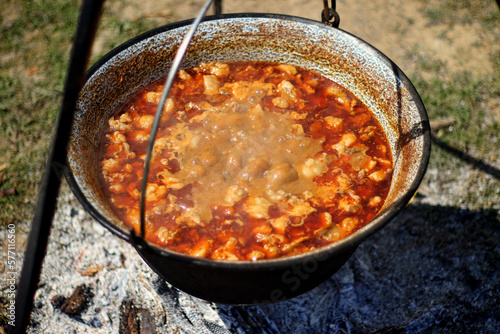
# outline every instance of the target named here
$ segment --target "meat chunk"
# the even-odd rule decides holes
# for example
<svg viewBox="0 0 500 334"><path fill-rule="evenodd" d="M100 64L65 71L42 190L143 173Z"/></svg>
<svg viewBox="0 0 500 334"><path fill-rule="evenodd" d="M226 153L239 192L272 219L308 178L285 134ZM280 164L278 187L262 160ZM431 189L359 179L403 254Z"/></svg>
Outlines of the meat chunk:
<svg viewBox="0 0 500 334"><path fill-rule="evenodd" d="M204 94L210 95L214 95L218 93L219 89L219 82L218 78L214 75L204 75L203 79L204 83L205 91L204 89Z"/></svg>
<svg viewBox="0 0 500 334"><path fill-rule="evenodd" d="M246 191L237 185L233 185L228 188L225 199L227 204L232 205L233 205L238 201L242 199L246 195Z"/></svg>
<svg viewBox="0 0 500 334"><path fill-rule="evenodd" d="M271 187L274 188L282 184L287 183L294 181L298 179L298 174L296 170L288 163L280 163L271 168L267 173L265 177Z"/></svg>
<svg viewBox="0 0 500 334"><path fill-rule="evenodd" d="M303 166L302 164L301 171L302 175L307 178L312 178L321 175L327 171L328 169L327 163L327 159L323 156L320 157L315 159L311 158L307 159Z"/></svg>
<svg viewBox="0 0 500 334"><path fill-rule="evenodd" d="M347 133L342 136L342 137L340 141L333 145L332 146L333 149L337 151L340 155L345 155L346 151L346 149L350 147L354 144L356 140L356 136L352 133Z"/></svg>
<svg viewBox="0 0 500 334"><path fill-rule="evenodd" d="M280 234L284 234L287 227L289 223L289 219L288 216L284 215L271 221L271 224L276 232L276 233Z"/></svg>
<svg viewBox="0 0 500 334"><path fill-rule="evenodd" d="M271 203L264 198L262 197L250 197L244 202L243 207L244 211L254 218L261 218L268 219L269 217L268 211L271 204Z"/></svg>

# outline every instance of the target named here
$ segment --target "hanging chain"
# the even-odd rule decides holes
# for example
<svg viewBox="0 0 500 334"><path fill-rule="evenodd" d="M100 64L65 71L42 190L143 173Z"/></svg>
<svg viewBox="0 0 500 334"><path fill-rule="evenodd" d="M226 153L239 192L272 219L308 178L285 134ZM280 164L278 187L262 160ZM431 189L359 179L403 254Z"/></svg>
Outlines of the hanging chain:
<svg viewBox="0 0 500 334"><path fill-rule="evenodd" d="M328 7L328 0L323 0L324 8L321 15L322 17L322 22L327 24L333 27L337 28L339 27L340 19L339 15L336 11L336 0L331 0L331 8Z"/></svg>

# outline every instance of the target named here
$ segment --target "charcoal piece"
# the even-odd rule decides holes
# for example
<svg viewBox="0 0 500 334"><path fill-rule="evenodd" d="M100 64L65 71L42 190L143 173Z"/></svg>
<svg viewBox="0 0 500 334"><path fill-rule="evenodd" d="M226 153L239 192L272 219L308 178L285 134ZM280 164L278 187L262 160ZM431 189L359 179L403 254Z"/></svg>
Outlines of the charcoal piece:
<svg viewBox="0 0 500 334"><path fill-rule="evenodd" d="M119 334L140 334L140 324L137 310L134 304L130 301L123 301L120 307L120 319Z"/></svg>
<svg viewBox="0 0 500 334"><path fill-rule="evenodd" d="M68 315L73 316L78 316L87 309L93 297L93 294L90 288L83 284L76 287L71 296L61 305L60 310Z"/></svg>
<svg viewBox="0 0 500 334"><path fill-rule="evenodd" d="M60 309L63 304L67 301L67 298L61 295L56 295L51 299L51 303L54 308L59 309Z"/></svg>

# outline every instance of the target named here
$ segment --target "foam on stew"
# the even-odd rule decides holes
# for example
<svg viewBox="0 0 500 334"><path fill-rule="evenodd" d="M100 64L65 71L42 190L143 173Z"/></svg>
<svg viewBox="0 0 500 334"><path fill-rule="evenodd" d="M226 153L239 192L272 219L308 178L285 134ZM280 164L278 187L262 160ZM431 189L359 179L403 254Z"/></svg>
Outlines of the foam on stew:
<svg viewBox="0 0 500 334"><path fill-rule="evenodd" d="M348 235L365 225L375 216L387 196L392 176L392 157L386 137L379 123L365 105L346 89L316 73L296 66L263 62L232 62L228 63L202 63L197 67L180 71L170 91L155 142L146 192L146 239L168 249L200 257L224 260L252 260L269 259L303 253L327 245ZM117 215L138 233L139 229L139 202L144 160L155 113L163 90L163 80L151 84L138 92L111 118L101 140L100 159L103 187Z"/></svg>

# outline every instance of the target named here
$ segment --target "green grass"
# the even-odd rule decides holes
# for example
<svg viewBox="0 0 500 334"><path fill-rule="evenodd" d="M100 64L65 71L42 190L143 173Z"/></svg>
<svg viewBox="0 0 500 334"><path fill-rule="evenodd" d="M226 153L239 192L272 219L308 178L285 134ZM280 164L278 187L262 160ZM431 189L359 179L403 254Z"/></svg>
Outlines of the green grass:
<svg viewBox="0 0 500 334"><path fill-rule="evenodd" d="M18 15L8 21L2 16L0 31L1 36L0 51L5 60L0 63L0 149L2 153L0 157L0 166L4 166L4 180L0 186L0 190L15 188L18 195L0 197L0 223L6 224L30 218L51 136L53 125L60 101L65 68L67 67L68 57L77 16L77 2L57 0L53 1L42 1L33 1L11 2L9 8Z"/></svg>
<svg viewBox="0 0 500 334"><path fill-rule="evenodd" d="M0 174L5 173L0 191L15 188L18 194L14 196L0 196L0 225L29 220L32 215L57 113L59 109L72 41L76 28L79 0L1 0L3 12L0 16L0 158ZM409 50L408 57L417 64L417 70L408 74L423 99L431 119L454 118L457 122L451 129L442 129L438 134L440 139L449 145L490 163L495 159L499 159L498 152L491 152L491 143L498 139L499 124L490 111L491 102L500 99L500 50L489 55L495 71L489 75L479 76L465 72L453 73L448 71L446 64L419 53L419 49ZM424 1L425 16L431 24L464 25L476 20L488 31L498 31L500 24L500 13L494 0L463 0ZM101 49L93 55L91 62L95 61L114 47L143 32L158 26L158 22L152 19L124 20L121 14L127 4L125 0L110 0L105 3L97 37L101 42ZM447 153L434 148L430 168L453 168L452 163ZM402 34L410 28L406 27Z"/></svg>
<svg viewBox="0 0 500 334"><path fill-rule="evenodd" d="M471 189L465 193L456 194L455 198L457 206L464 203L471 209L498 209L498 200L500 193L498 182L489 177L485 173L490 166L498 168L498 161L500 157L500 124L495 117L491 102L500 100L500 72L496 71L489 75L477 76L465 71L444 76L437 72L434 76L425 79L419 74L413 75L412 81L421 96L431 120L446 119L455 119L455 125L441 129L434 133L436 139L434 143L428 168L439 171L439 185L447 188L446 184L460 183L464 182L469 185L463 189ZM467 164L476 167L473 173L465 180L460 169Z"/></svg>
<svg viewBox="0 0 500 334"><path fill-rule="evenodd" d="M414 71L409 76L421 96L431 120L450 119L455 121L454 125L435 132L435 138L428 169L438 171L439 177L438 187L445 189L452 184L463 184L464 189L471 189L454 197L457 205L465 205L471 209L498 209L498 199L500 195L499 183L487 171L489 167L497 168L500 157L500 123L497 109L500 104L500 51L494 51L489 56L493 70L489 73L481 75L464 70L454 72L443 62L420 53L416 47L407 52L407 58L416 64ZM496 15L494 26L490 16L487 15L480 20L482 26L497 30L500 25L500 17ZM467 164L475 167L465 180L462 168ZM450 20L465 24L466 20L462 18L455 12ZM450 2L440 1L441 7L450 9ZM431 23L434 17L428 12ZM495 41L500 44L500 34ZM498 13L498 8L492 8Z"/></svg>
<svg viewBox="0 0 500 334"><path fill-rule="evenodd" d="M109 6L104 7L97 33L97 38L103 35L102 31L106 32L103 38L103 48L102 52L94 53L90 63L92 63L96 61L114 48L141 33L148 31L157 27L157 23L152 19L143 19L131 21L122 19L119 14L119 12L124 6L123 1L116 0L112 2L119 4L118 8L114 10Z"/></svg>
<svg viewBox="0 0 500 334"><path fill-rule="evenodd" d="M495 0L445 0L437 1L423 0L426 15L429 20L429 24L433 25L442 24L444 23L452 26L456 24L463 25L470 24L475 21L480 21L484 27L490 27L497 24L500 18L500 12L496 3Z"/></svg>
<svg viewBox="0 0 500 334"><path fill-rule="evenodd" d="M428 112L430 119L436 119L453 118L456 123L448 129L443 129L437 134L444 140L456 148L467 151L470 147L482 155L487 155L491 149L491 144L500 132L500 125L490 117L487 102L491 100L500 98L499 79L498 74L479 77L467 72L452 74L450 79L443 79L439 75L426 80L416 77L413 81L421 95Z"/></svg>
<svg viewBox="0 0 500 334"><path fill-rule="evenodd" d="M497 45L488 56L493 70L490 74L480 76L466 71L456 72L450 72L445 63L431 59L427 59L415 49L408 53L409 58L418 63L419 71L412 76L413 81L422 96L430 118L454 118L457 122L452 131L440 131L439 134L446 143L453 143L454 147L467 151L471 150L483 157L487 157L491 150L491 143L497 139L499 131L498 117L495 116L493 108L498 108L498 102L500 98L500 46L500 12L498 4L493 0L448 0L432 1L424 0L424 14L429 25L447 25L452 29L454 25L470 26L476 22L484 29L478 33L476 43L485 43L487 39L483 38L486 30L494 39L487 42Z"/></svg>
<svg viewBox="0 0 500 334"><path fill-rule="evenodd" d="M10 223L30 220L32 215L57 114L59 110L73 38L75 34L79 10L79 2L74 0L50 0L28 1L7 1L3 7L8 8L0 18L0 53L2 57L0 64L0 153L0 175L4 174L3 180L0 184L0 191L15 188L16 195L0 196L0 225L4 226ZM95 54L92 58L92 63L116 46L138 34L153 28L156 24L151 20L141 20L131 22L120 20L119 11L113 12L110 8L123 2L111 0L105 3L102 17L98 31L98 38L101 31L106 31L101 54Z"/></svg>

